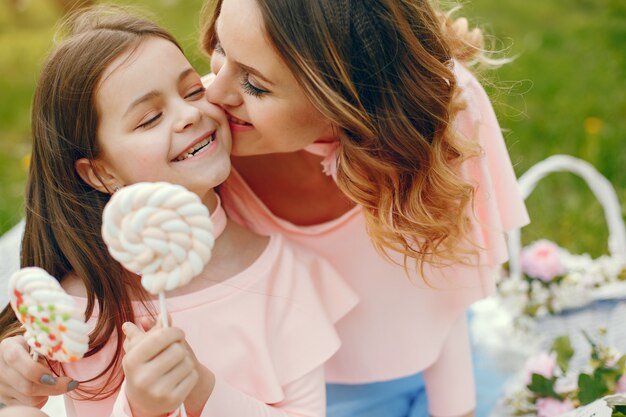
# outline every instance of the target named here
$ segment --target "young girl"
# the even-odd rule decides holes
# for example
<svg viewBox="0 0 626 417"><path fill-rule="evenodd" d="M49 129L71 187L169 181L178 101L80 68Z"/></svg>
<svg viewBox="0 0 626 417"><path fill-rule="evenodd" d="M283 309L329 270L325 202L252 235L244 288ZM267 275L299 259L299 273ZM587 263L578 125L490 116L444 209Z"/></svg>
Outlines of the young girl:
<svg viewBox="0 0 626 417"><path fill-rule="evenodd" d="M356 303L353 295L324 261L278 236L261 237L228 220L214 190L230 173L231 138L226 118L218 106L207 103L202 82L171 35L150 22L119 12L94 9L71 20L69 37L56 47L44 66L33 101L33 151L26 196L26 228L22 245L22 266L40 266L59 279L63 287L80 303L93 326L88 356L75 364L51 366L81 385L65 398L68 416L163 416L184 402L189 416L325 416L323 364L340 346L333 325ZM184 186L198 195L211 212L216 240L211 262L191 284L168 293L168 309L175 327L164 329L157 325L145 333L133 321L148 326L156 307L133 274L128 273L110 257L100 235L102 211L111 194L121 187L141 181L165 181ZM20 326L9 307L0 316L1 338L17 334ZM16 374L15 389L3 387L1 401L7 404L23 402L22 383L24 376ZM25 350L13 350L16 364L25 361Z"/></svg>
<svg viewBox="0 0 626 417"><path fill-rule="evenodd" d="M207 2L208 19L204 26L203 46L212 56L212 71L217 75L207 89L207 98L225 109L233 135L234 172L220 190L226 208L236 220L262 234L281 233L308 247L332 263L360 297L360 304L337 325L343 346L326 365L330 417L402 417L427 415L448 417L472 414L475 400L465 309L474 301L492 293L499 265L507 259L504 231L523 226L528 219L500 129L486 93L464 65L481 57L481 33L467 30L467 20L451 21L428 0L216 0ZM422 371L427 389L429 411L423 406Z"/></svg>

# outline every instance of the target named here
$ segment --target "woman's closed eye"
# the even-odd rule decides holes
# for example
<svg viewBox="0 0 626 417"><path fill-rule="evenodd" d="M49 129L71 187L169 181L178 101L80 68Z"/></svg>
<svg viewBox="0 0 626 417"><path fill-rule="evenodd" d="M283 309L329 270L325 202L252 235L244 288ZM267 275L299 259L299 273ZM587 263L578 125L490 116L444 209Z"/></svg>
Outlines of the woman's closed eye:
<svg viewBox="0 0 626 417"><path fill-rule="evenodd" d="M213 50L214 53L217 53L221 55L225 55L224 51L220 43L218 42L216 43L215 44Z"/></svg>
<svg viewBox="0 0 626 417"><path fill-rule="evenodd" d="M241 80L241 84L243 89L245 93L255 97L259 97L269 92L269 91L263 89L256 86L250 82L248 73L243 73Z"/></svg>

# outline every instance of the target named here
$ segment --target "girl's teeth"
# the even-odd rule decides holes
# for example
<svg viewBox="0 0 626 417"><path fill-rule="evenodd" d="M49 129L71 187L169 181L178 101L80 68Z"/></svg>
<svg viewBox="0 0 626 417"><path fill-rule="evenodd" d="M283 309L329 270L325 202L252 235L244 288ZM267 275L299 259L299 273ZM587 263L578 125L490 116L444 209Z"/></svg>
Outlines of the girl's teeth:
<svg viewBox="0 0 626 417"><path fill-rule="evenodd" d="M212 134L209 138L202 141L187 150L186 149L186 154L176 159L176 161L181 161L185 160L194 156L194 152L200 149L209 144L213 141L214 137Z"/></svg>

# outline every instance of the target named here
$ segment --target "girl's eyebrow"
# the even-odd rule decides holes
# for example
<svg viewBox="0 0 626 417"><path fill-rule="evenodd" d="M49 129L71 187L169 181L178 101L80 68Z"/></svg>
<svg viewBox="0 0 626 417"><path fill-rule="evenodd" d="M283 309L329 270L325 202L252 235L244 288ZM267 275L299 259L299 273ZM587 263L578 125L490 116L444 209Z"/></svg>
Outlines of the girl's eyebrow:
<svg viewBox="0 0 626 417"><path fill-rule="evenodd" d="M122 117L124 117L134 108L138 105L156 97L160 94L157 90L153 90L139 97L132 102L127 108ZM178 78L178 82L182 81L185 77L191 73L195 72L195 68L189 67L181 72Z"/></svg>

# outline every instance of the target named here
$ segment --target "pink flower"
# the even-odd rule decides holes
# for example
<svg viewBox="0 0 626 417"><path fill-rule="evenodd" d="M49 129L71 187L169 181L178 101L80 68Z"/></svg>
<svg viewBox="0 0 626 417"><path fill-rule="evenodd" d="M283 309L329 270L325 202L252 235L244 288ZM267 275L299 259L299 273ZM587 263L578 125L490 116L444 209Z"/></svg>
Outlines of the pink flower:
<svg viewBox="0 0 626 417"><path fill-rule="evenodd" d="M532 380L532 374L538 374L543 376L548 379L552 379L556 364L556 354L553 352L549 354L544 352L536 356L529 358L526 363L524 368L526 375L526 384L530 384Z"/></svg>
<svg viewBox="0 0 626 417"><path fill-rule="evenodd" d="M566 271L561 261L559 253L559 247L553 242L546 240L539 240L524 248L521 253L521 263L522 269L528 276L539 279L545 282L549 282L558 276L564 275Z"/></svg>
<svg viewBox="0 0 626 417"><path fill-rule="evenodd" d="M626 373L624 376L623 374L617 382L616 391L618 393L622 393L626 392Z"/></svg>
<svg viewBox="0 0 626 417"><path fill-rule="evenodd" d="M574 409L574 405L570 399L565 399L563 402L553 398L540 398L537 402L537 417L555 417Z"/></svg>

